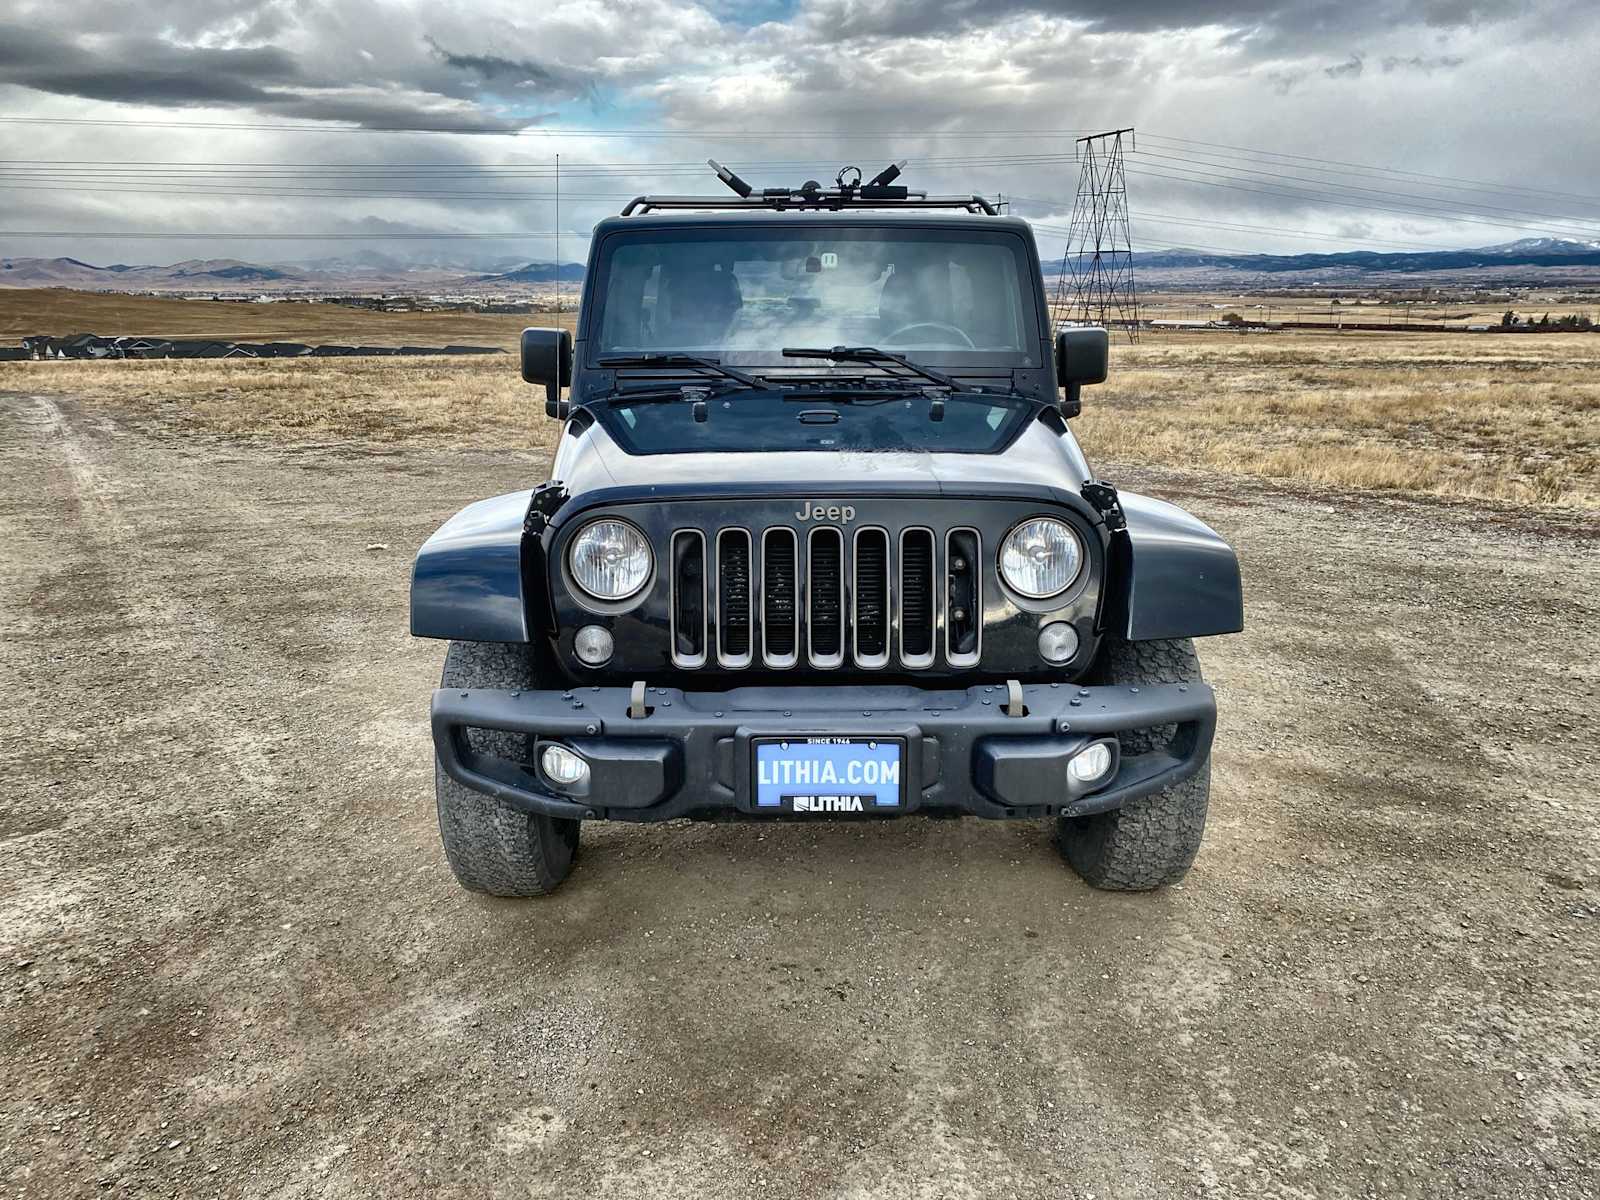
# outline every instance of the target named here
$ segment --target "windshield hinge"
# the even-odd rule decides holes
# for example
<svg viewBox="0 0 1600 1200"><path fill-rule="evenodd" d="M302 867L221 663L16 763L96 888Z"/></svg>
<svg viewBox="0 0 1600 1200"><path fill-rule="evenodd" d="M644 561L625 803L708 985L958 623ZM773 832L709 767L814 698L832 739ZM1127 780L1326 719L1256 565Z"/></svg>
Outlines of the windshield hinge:
<svg viewBox="0 0 1600 1200"><path fill-rule="evenodd" d="M525 522L525 531L536 535L542 533L549 523L550 519L568 499L568 493L560 481L549 481L534 488Z"/></svg>
<svg viewBox="0 0 1600 1200"><path fill-rule="evenodd" d="M1108 530L1113 532L1125 529L1127 525L1126 518L1121 506L1115 486L1107 482L1095 480L1089 480L1082 486L1081 493L1084 498L1102 517L1103 522Z"/></svg>

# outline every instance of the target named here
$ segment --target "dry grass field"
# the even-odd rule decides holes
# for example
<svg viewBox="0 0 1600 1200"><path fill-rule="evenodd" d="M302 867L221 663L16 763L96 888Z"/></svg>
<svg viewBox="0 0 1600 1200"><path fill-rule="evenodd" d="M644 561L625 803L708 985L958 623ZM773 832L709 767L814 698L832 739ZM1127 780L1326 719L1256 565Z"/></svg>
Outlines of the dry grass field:
<svg viewBox="0 0 1600 1200"><path fill-rule="evenodd" d="M1116 345L1109 384L1090 391L1076 429L1093 462L1204 469L1338 489L1367 489L1527 503L1600 507L1600 335L1336 334L1305 332L1244 336L1219 332L1154 335L1136 346ZM0 389L73 395L110 402L129 420L152 419L189 432L318 442L354 440L483 449L546 449L558 430L543 417L541 395L520 382L512 357L477 359L0 363ZM280 324L251 331L251 336L354 337L377 342L486 340L511 346L525 318L353 313L325 306L235 305L138 300L139 326L169 333L153 310L197 314L185 332L237 332L242 319L289 321L309 312L329 328ZM121 298L85 297L84 321L52 320L55 329L114 325L110 315L90 322L90 310Z"/></svg>
<svg viewBox="0 0 1600 1200"><path fill-rule="evenodd" d="M1076 431L1093 459L1200 468L1318 485L1592 507L1600 506L1600 336L1513 337L1463 334L1308 334L1177 336L1116 349L1109 384L1089 394Z"/></svg>
<svg viewBox="0 0 1600 1200"><path fill-rule="evenodd" d="M16 344L23 336L97 333L108 336L130 334L179 338L209 338L253 341L286 340L320 343L358 343L376 345L440 345L450 342L515 348L521 329L532 321L527 316L460 313L382 313L332 304L288 302L264 304L185 300L52 289L0 290L0 344Z"/></svg>
<svg viewBox="0 0 1600 1200"><path fill-rule="evenodd" d="M1506 310L1515 312L1522 319L1578 313L1600 322L1600 290L1584 285L1475 291L1468 288L1452 295L1420 280L1414 289L1375 290L1358 285L1317 290L1297 288L1275 293L1252 294L1226 290L1139 290L1141 313L1146 319L1188 321L1218 320L1231 311L1250 321L1310 322L1335 326L1338 322L1387 323L1401 329L1414 324L1445 324L1465 331L1469 326L1498 324Z"/></svg>

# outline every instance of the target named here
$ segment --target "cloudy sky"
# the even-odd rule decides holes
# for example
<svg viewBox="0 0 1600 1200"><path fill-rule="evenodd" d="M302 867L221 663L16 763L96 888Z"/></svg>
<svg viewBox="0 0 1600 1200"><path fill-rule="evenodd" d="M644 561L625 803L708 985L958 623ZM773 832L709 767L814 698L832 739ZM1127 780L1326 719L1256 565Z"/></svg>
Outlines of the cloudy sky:
<svg viewBox="0 0 1600 1200"><path fill-rule="evenodd" d="M1486 245L1527 236L1600 237L1600 12L1592 0L1481 3L1476 0L821 0L685 3L648 0L393 2L366 0L0 0L0 255L66 254L103 264L220 256L279 262L371 252L416 261L551 257L554 159L561 154L563 257L580 257L589 226L638 192L717 190L700 163L714 155L759 184L831 178L840 165L908 158L912 186L1014 197L1013 211L1038 221L1046 253L1060 247L1077 179L1073 139L1079 131L1136 126L1128 183L1135 247L1302 251Z"/></svg>

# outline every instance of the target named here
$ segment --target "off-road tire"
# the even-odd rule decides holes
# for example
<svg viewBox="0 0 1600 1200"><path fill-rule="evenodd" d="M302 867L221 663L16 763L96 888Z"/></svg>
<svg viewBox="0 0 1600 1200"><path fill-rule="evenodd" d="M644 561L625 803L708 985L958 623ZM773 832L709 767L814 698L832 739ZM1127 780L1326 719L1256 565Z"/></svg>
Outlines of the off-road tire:
<svg viewBox="0 0 1600 1200"><path fill-rule="evenodd" d="M1175 883L1184 877L1198 852L1205 827L1209 799L1210 761L1209 753L1196 774L1181 782L1108 812L1057 820L1057 843L1070 865L1092 886L1109 890L1140 891ZM1094 679L1099 683L1134 686L1196 682L1203 679L1191 639L1133 642L1118 640L1106 643ZM1177 733L1175 724L1125 732L1120 739L1124 752L1138 754L1167 744Z"/></svg>
<svg viewBox="0 0 1600 1200"><path fill-rule="evenodd" d="M456 879L467 889L502 897L527 897L549 893L569 875L579 843L580 821L526 813L496 799L463 786L447 776L436 759L435 770L438 819L445 853ZM535 690L538 686L528 648L524 645L457 641L450 643L440 687L467 690L478 688ZM467 739L474 750L532 764L532 739L525 735L469 728Z"/></svg>

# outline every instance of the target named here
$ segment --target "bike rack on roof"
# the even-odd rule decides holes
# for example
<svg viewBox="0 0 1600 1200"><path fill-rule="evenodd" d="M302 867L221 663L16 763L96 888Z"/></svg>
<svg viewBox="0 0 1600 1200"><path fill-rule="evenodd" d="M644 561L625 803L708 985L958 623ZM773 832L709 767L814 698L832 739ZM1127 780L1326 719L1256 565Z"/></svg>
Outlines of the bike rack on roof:
<svg viewBox="0 0 1600 1200"><path fill-rule="evenodd" d="M628 216L664 210L721 210L744 211L775 210L813 210L836 211L867 209L947 209L994 216L999 212L989 201L979 196L929 196L923 193L907 193L898 197L877 197L859 194L848 196L832 189L806 193L784 189L768 189L764 193L748 197L698 196L637 196L623 208L621 215Z"/></svg>
<svg viewBox="0 0 1600 1200"><path fill-rule="evenodd" d="M892 184L904 163L894 164L864 184L858 168L848 167L839 172L836 188L824 189L816 181L808 181L797 188L766 188L758 191L716 160L707 160L735 195L637 196L622 209L621 215L628 216L664 210L777 211L800 210L842 211L849 209L947 209L993 216L1000 215L992 203L978 195L931 196ZM854 171L854 183L845 183L846 176Z"/></svg>

